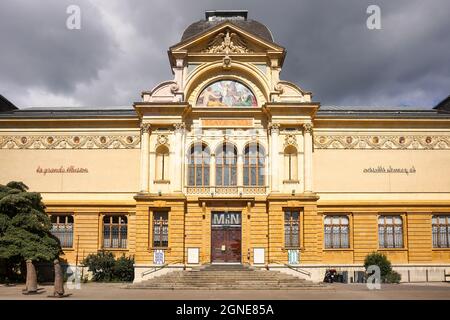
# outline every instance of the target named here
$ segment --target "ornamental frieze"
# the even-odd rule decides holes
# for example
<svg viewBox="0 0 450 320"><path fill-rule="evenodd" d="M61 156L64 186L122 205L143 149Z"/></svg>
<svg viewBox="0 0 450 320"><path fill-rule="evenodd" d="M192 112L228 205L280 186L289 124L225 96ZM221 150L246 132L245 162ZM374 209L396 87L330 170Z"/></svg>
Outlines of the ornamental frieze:
<svg viewBox="0 0 450 320"><path fill-rule="evenodd" d="M362 136L348 135L318 135L314 137L314 147L317 149L395 149L422 150L420 149L441 150L450 149L450 136L424 135L391 135L387 136L381 135Z"/></svg>
<svg viewBox="0 0 450 320"><path fill-rule="evenodd" d="M94 136L80 135L48 135L44 136L32 135L16 135L12 136L0 136L0 149L130 149L139 148L140 136L138 135L125 135L121 136L113 135L98 135Z"/></svg>

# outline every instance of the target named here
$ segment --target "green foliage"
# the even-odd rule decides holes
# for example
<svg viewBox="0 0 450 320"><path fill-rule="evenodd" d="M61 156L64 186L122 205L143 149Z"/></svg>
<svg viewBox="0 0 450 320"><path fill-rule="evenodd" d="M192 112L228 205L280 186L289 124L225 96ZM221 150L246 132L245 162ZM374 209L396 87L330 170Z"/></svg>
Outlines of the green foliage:
<svg viewBox="0 0 450 320"><path fill-rule="evenodd" d="M114 268L114 274L116 279L120 281L133 281L134 277L134 259L131 257L125 257L124 255L122 256L116 260Z"/></svg>
<svg viewBox="0 0 450 320"><path fill-rule="evenodd" d="M103 251L96 254L90 254L83 260L82 264L88 267L88 270L93 273L93 280L102 282L105 281L113 281L113 268L115 264L115 259L113 253L109 252L103 252Z"/></svg>
<svg viewBox="0 0 450 320"><path fill-rule="evenodd" d="M401 279L401 275L397 272L392 270L389 274L388 274L383 278L382 276L382 281L386 283L400 283Z"/></svg>
<svg viewBox="0 0 450 320"><path fill-rule="evenodd" d="M392 270L391 264L390 262L384 254L374 252L368 255L367 255L364 262L364 266L367 271L368 266L372 265L376 265L380 268L381 276L383 277L390 273Z"/></svg>
<svg viewBox="0 0 450 320"><path fill-rule="evenodd" d="M374 252L366 256L364 263L364 268L367 270L370 265L377 265L380 269L381 281L385 283L399 283L401 279L401 275L392 269L391 263L385 255L381 253Z"/></svg>
<svg viewBox="0 0 450 320"><path fill-rule="evenodd" d="M59 240L51 234L51 220L45 212L45 208L40 193L28 192L28 187L21 182L12 181L5 185L0 185L0 259L5 259L9 274L15 269L25 260L30 259L34 261L51 261L59 256L61 249Z"/></svg>
<svg viewBox="0 0 450 320"><path fill-rule="evenodd" d="M113 254L114 253L102 251L96 254L90 254L83 260L82 264L88 267L88 270L93 273L93 281L105 282L112 281L132 281L134 276L134 259L123 256L116 260Z"/></svg>

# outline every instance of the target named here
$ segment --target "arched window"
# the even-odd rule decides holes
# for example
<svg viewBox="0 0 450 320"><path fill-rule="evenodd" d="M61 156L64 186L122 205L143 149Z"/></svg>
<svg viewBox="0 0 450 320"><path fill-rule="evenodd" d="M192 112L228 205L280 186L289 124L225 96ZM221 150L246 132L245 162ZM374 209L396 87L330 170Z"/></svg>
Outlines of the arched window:
<svg viewBox="0 0 450 320"><path fill-rule="evenodd" d="M216 153L216 186L237 186L237 150L234 145L225 143L217 148Z"/></svg>
<svg viewBox="0 0 450 320"><path fill-rule="evenodd" d="M210 174L210 153L209 148L205 145L201 143L195 143L191 148L189 152L188 158L188 186L209 186L210 182L209 180Z"/></svg>
<svg viewBox="0 0 450 320"><path fill-rule="evenodd" d="M169 150L167 146L161 145L156 150L156 162L155 175L155 179L158 181L162 181L169 180L168 178L169 156Z"/></svg>
<svg viewBox="0 0 450 320"><path fill-rule="evenodd" d="M403 225L401 216L381 216L378 218L379 238L379 248L403 248Z"/></svg>
<svg viewBox="0 0 450 320"><path fill-rule="evenodd" d="M245 186L264 186L265 182L265 152L263 147L257 143L252 143L247 145L244 151L244 164L243 181Z"/></svg>
<svg viewBox="0 0 450 320"><path fill-rule="evenodd" d="M285 176L285 180L292 181L297 180L298 178L298 166L297 149L293 146L289 146L285 148L284 153L284 160Z"/></svg>

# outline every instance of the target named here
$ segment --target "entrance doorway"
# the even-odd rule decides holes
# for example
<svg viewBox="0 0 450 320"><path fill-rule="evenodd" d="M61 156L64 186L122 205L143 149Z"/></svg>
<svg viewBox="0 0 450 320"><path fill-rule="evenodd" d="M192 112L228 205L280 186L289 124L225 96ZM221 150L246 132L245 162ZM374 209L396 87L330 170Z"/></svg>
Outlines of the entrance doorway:
<svg viewBox="0 0 450 320"><path fill-rule="evenodd" d="M241 263L241 212L212 212L211 237L211 261L215 263Z"/></svg>

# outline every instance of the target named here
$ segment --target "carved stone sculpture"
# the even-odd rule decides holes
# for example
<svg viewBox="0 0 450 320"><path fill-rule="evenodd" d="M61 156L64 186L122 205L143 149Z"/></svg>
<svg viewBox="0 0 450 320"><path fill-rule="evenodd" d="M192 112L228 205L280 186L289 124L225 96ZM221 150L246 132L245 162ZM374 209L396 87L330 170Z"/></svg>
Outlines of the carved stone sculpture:
<svg viewBox="0 0 450 320"><path fill-rule="evenodd" d="M247 48L247 46L243 39L240 38L239 35L233 32L230 32L230 30L226 30L225 32L221 32L210 42L207 48L201 52L208 53L219 53L227 55L231 53L247 53L252 51Z"/></svg>
<svg viewBox="0 0 450 320"><path fill-rule="evenodd" d="M37 293L37 276L34 264L33 263L30 259L26 261L26 272L27 270L26 279L26 286L24 292L26 294L30 294Z"/></svg>
<svg viewBox="0 0 450 320"><path fill-rule="evenodd" d="M64 285L62 268L58 259L54 259L54 272L55 276L54 283L54 291L53 295L56 296L60 297L64 296Z"/></svg>

